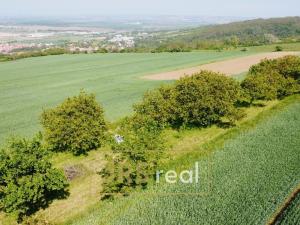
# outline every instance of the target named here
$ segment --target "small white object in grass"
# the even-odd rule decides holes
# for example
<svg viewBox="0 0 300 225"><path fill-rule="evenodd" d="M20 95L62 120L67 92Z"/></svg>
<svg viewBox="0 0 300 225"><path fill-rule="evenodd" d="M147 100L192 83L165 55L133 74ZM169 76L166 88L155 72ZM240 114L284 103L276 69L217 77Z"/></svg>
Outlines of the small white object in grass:
<svg viewBox="0 0 300 225"><path fill-rule="evenodd" d="M119 135L115 135L114 137L116 142L119 144L123 142L124 142L124 138L123 137Z"/></svg>

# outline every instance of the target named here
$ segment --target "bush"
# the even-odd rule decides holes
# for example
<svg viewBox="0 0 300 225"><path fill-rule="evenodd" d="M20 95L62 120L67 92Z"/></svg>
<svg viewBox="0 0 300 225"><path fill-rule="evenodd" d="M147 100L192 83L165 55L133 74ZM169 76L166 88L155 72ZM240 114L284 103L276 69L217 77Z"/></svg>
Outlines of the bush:
<svg viewBox="0 0 300 225"><path fill-rule="evenodd" d="M245 92L249 94L251 101L256 100L269 100L284 97L300 91L300 57L294 56L287 56L278 59L270 60L263 60L258 64L251 67L249 73L246 78L241 85Z"/></svg>
<svg viewBox="0 0 300 225"><path fill-rule="evenodd" d="M41 120L44 130L46 140L52 150L57 151L71 151L74 155L84 154L88 151L100 147L103 142L106 129L106 125L104 119L102 107L97 102L93 94L87 94L82 91L79 95L66 100L60 105L53 109L47 110L42 113Z"/></svg>
<svg viewBox="0 0 300 225"><path fill-rule="evenodd" d="M275 71L271 71L268 73L264 73L252 75L249 75L242 81L241 86L250 97L252 103L255 100L271 100L275 99L279 97L284 93L285 85L285 78Z"/></svg>
<svg viewBox="0 0 300 225"><path fill-rule="evenodd" d="M159 123L160 125L165 126L169 123L170 123L174 120L176 103L175 104L173 96L174 92L174 88L171 86L163 86L157 89L146 93L143 98L142 102L134 106L134 109L136 113L141 115L145 115L151 118Z"/></svg>
<svg viewBox="0 0 300 225"><path fill-rule="evenodd" d="M176 117L175 124L187 125L206 126L219 122L224 117L233 122L239 118L242 114L235 106L241 95L241 89L238 83L233 79L217 73L207 71L204 71L189 77L182 78L175 83L174 92L174 96L176 104Z"/></svg>
<svg viewBox="0 0 300 225"><path fill-rule="evenodd" d="M266 59L261 61L259 64L255 65L250 68L250 74L256 74L267 73L271 71L275 71L277 72L286 78L288 78L289 77L299 81L300 79L300 57L296 56L286 56L281 58L270 60Z"/></svg>
<svg viewBox="0 0 300 225"><path fill-rule="evenodd" d="M282 75L286 78L292 78L299 81L297 82L300 82L300 57L296 56L287 56L277 59L277 65L276 70Z"/></svg>
<svg viewBox="0 0 300 225"><path fill-rule="evenodd" d="M230 122L233 122L242 116L241 110L237 109L236 104L242 95L242 91L238 83L233 79L217 73L207 71L203 71L199 73L189 77L182 78L173 85L160 88L148 93L144 96L143 101L135 106L135 112L138 114L145 115L156 121L163 126L170 125L174 127L189 125L204 126L208 126L219 121L223 118L229 119Z"/></svg>
<svg viewBox="0 0 300 225"><path fill-rule="evenodd" d="M112 193L127 195L132 189L144 189L153 178L161 155L164 148L164 141L161 134L162 128L158 122L148 117L139 115L137 114L129 118L125 118L122 122L118 132L124 138L123 142L118 144L114 142L112 148L115 153L113 157L107 157L108 162L105 169L100 173L104 177L103 192L104 198L113 197Z"/></svg>
<svg viewBox="0 0 300 225"><path fill-rule="evenodd" d="M276 53L277 52L283 51L283 47L281 46L276 46L275 49Z"/></svg>
<svg viewBox="0 0 300 225"><path fill-rule="evenodd" d="M36 211L40 208L45 207L55 198L62 197L65 193L65 189L67 186L67 181L62 171L53 168L49 160L49 152L41 145L41 137L37 137L32 140L18 139L14 139L9 142L6 148L1 150L0 155L0 208L5 212L14 214L20 219L25 215L29 215Z"/></svg>
<svg viewBox="0 0 300 225"><path fill-rule="evenodd" d="M137 114L133 116L125 118L122 122L119 128L119 134L124 137L124 141L120 144L113 144L113 150L121 153L127 156L132 160L136 161L138 160L142 161L146 161L150 158L152 158L152 152L160 152L163 148L163 138L161 137L162 127L160 123L147 116Z"/></svg>

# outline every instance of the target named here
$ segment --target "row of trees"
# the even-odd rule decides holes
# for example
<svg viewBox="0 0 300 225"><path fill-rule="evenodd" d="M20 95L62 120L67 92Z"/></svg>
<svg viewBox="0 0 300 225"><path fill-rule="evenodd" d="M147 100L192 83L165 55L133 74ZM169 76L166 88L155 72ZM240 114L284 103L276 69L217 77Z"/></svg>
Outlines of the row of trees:
<svg viewBox="0 0 300 225"><path fill-rule="evenodd" d="M11 61L27 58L34 57L39 57L43 56L56 55L69 54L71 53L67 50L63 48L50 48L52 49L48 49L36 51L30 51L21 53L9 54L6 55L0 54L0 62Z"/></svg>
<svg viewBox="0 0 300 225"><path fill-rule="evenodd" d="M177 81L173 85L165 86L153 91L147 93L144 97L143 101L139 104L135 105L135 109L136 113L149 116L160 123L166 126L178 127L187 126L198 126L205 127L219 122L223 118L229 119L227 121L233 122L242 116L242 112L236 105L242 96L242 91L238 82L233 79L221 74L208 71L203 71L192 76L184 77Z"/></svg>
<svg viewBox="0 0 300 225"><path fill-rule="evenodd" d="M300 57L294 56L287 56L282 58L271 60L262 60L259 64L252 66L248 74L241 84L231 78L224 75L208 71L203 71L192 76L182 78L171 85L161 87L145 94L143 101L135 106L135 112L141 115L145 115L166 126L178 127L185 126L200 126L205 127L219 122L224 119L232 123L244 116L241 108L245 103L250 104L257 100L272 100L300 92Z"/></svg>
<svg viewBox="0 0 300 225"><path fill-rule="evenodd" d="M146 93L142 101L134 106L134 115L125 118L119 122L117 132L121 138L117 143L109 131L108 125L104 118L103 108L97 102L94 95L81 91L79 95L65 100L62 104L52 109L45 110L41 116L42 134L32 140L14 139L0 151L0 208L6 212L13 213L19 218L32 213L42 207L46 207L52 199L67 195L67 181L62 171L53 168L49 159L52 152L68 151L76 155L84 154L105 144L111 146L112 152L107 155L107 167L99 173L104 177L103 197L111 197L113 193L127 194L133 189L143 189L153 180L154 172L163 157L165 147L164 145L163 130L167 127L183 129L190 126L203 127L226 123L232 125L244 115L243 106L252 104L255 100L267 100L279 98L300 92L300 58L295 56L289 56L273 60L265 60L251 68L245 80L241 83L222 74L207 71L203 71L188 77L184 77L170 85L164 86Z"/></svg>
<svg viewBox="0 0 300 225"><path fill-rule="evenodd" d="M101 174L105 178L104 189L104 193L116 193L127 194L132 188L144 188L150 182L156 168L162 158L164 147L164 143L162 132L165 127L178 128L184 129L186 127L206 127L214 124L231 125L244 116L244 107L258 100L270 100L284 97L296 93L300 92L300 58L295 56L289 56L278 59L272 60L264 60L250 69L249 73L244 81L240 83L231 78L221 74L208 71L203 71L188 77L184 77L170 85L164 86L146 93L142 101L134 106L134 115L124 120L121 124L119 132L126 139L120 144L114 144L113 148L117 154L109 159L110 163L107 167Z"/></svg>

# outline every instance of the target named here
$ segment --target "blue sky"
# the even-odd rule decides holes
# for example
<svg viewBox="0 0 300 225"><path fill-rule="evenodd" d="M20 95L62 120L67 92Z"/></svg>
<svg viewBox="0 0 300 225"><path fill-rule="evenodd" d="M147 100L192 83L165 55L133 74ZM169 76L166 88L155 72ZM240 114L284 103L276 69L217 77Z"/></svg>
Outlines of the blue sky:
<svg viewBox="0 0 300 225"><path fill-rule="evenodd" d="M270 17L293 16L300 16L300 0L105 0L20 0L2 0L0 8L0 15L13 17L18 16L90 16L113 15L141 15L145 14L150 15L190 15L225 16L254 17Z"/></svg>

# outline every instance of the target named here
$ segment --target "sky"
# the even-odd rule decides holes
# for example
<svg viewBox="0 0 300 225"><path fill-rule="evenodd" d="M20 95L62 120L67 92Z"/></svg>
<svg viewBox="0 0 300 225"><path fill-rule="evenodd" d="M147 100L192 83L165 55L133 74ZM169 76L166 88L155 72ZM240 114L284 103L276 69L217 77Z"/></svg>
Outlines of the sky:
<svg viewBox="0 0 300 225"><path fill-rule="evenodd" d="M47 17L56 16L65 17L88 16L123 15L182 15L205 16L223 16L246 17L272 17L295 16L300 16L300 0L2 0L0 7L0 15L10 17L35 16L42 16Z"/></svg>

